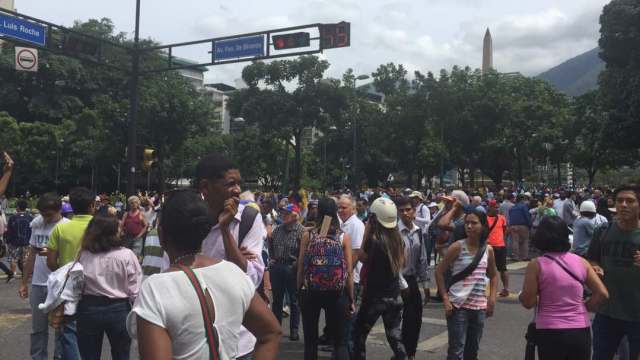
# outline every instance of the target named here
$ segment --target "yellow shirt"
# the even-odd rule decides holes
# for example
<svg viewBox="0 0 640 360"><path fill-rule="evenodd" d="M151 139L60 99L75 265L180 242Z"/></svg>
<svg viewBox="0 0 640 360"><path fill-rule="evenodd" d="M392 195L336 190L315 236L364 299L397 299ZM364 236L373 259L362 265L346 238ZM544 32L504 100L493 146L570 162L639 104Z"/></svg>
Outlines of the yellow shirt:
<svg viewBox="0 0 640 360"><path fill-rule="evenodd" d="M83 236L90 220L92 219L92 215L76 215L68 222L64 223L60 223L54 227L49 237L47 248L58 252L58 265L62 266L75 260L81 246Z"/></svg>

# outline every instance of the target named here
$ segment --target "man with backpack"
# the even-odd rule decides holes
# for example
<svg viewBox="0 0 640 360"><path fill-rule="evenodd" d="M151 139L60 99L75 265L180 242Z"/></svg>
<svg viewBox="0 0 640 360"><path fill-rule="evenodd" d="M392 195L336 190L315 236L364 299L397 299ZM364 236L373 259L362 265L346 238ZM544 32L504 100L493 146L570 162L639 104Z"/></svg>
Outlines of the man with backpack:
<svg viewBox="0 0 640 360"><path fill-rule="evenodd" d="M257 288L262 282L265 266L261 256L266 236L266 232L261 216L257 210L251 207L239 204L241 178L239 170L227 158L214 154L202 158L196 168L195 184L207 203L212 216L214 225L208 235L203 242L202 249L203 254L210 257L222 259L232 262L245 271ZM251 359L256 339L244 326L240 332L237 359L242 360Z"/></svg>
<svg viewBox="0 0 640 360"><path fill-rule="evenodd" d="M29 240L31 236L31 229L30 224L33 219L33 217L26 212L27 208L27 203L24 199L17 202L17 212L9 218L7 226L7 233L6 238L8 246L8 251L9 255L8 260L13 274L9 277L13 277L16 271L16 263L22 274L23 272L23 265L28 254Z"/></svg>

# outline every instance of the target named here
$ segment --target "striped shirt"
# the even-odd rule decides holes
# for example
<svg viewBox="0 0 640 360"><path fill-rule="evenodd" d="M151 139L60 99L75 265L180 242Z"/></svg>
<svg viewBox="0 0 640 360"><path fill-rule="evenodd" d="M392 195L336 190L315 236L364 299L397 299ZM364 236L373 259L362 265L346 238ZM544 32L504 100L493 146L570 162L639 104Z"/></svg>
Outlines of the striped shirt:
<svg viewBox="0 0 640 360"><path fill-rule="evenodd" d="M472 310L477 310L486 309L487 305L486 288L488 281L486 273L488 262L488 249L487 249L475 270L468 276L464 279L452 285L449 291L449 298L454 307ZM471 254L468 250L465 240L459 240L461 243L461 251L458 257L453 264L452 269L452 274L456 274L462 271L472 263L475 254Z"/></svg>

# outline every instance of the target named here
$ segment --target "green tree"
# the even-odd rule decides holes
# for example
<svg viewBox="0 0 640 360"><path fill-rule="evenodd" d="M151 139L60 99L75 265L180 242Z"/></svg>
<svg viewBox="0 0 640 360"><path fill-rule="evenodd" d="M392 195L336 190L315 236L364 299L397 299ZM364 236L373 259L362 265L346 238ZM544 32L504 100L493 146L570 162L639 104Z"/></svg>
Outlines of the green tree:
<svg viewBox="0 0 640 360"><path fill-rule="evenodd" d="M604 7L600 20L601 27L599 45L602 50L600 56L606 62L606 67L600 78L600 87L602 91L604 103L607 108L609 121L608 132L620 149L636 149L640 147L640 137L632 135L640 133L640 3L636 0L613 0Z"/></svg>
<svg viewBox="0 0 640 360"><path fill-rule="evenodd" d="M302 56L293 60L274 61L268 64L256 62L243 68L243 78L250 87L232 96L230 104L232 116L242 116L249 125L257 124L263 135L287 144L294 149L294 156L292 176L294 189L299 187L302 176L302 159L303 133L306 128L314 127L325 132L330 126L330 121L334 121L340 117L345 105L344 97L340 89L339 81L322 81L324 73L329 68L329 63L314 56ZM296 87L291 91L287 90L288 83ZM263 84L263 88L258 87Z"/></svg>

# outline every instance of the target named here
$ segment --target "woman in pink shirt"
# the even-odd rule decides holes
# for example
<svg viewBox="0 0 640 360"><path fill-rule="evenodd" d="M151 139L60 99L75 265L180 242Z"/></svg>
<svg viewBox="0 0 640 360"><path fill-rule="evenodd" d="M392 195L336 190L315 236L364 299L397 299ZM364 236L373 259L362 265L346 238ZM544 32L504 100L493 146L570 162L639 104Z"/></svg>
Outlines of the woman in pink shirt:
<svg viewBox="0 0 640 360"><path fill-rule="evenodd" d="M77 314L77 333L79 348L83 360L92 359L100 359L104 334L106 333L110 343L112 359L117 360L125 360L129 359L131 341L126 328L126 318L131 309L131 305L138 295L141 281L141 269L136 255L129 249L123 246L122 237L119 230L119 222L115 216L107 215L97 215L90 222L84 235L79 263L83 265L85 282L82 299L79 304Z"/></svg>
<svg viewBox="0 0 640 360"><path fill-rule="evenodd" d="M591 337L588 310L595 310L608 296L607 290L589 263L581 257L570 252L569 232L566 223L557 216L547 216L542 219L534 236L532 244L544 254L528 263L523 289L519 297L521 303L527 310L537 305L535 321L536 329L535 342L538 347L539 360L582 360L591 358ZM585 302L583 296L585 284L593 293Z"/></svg>

